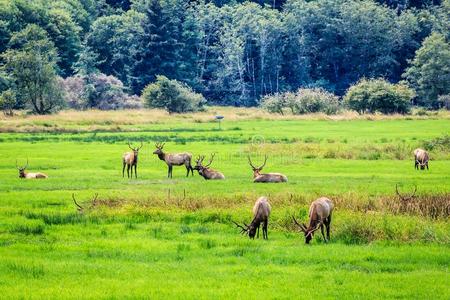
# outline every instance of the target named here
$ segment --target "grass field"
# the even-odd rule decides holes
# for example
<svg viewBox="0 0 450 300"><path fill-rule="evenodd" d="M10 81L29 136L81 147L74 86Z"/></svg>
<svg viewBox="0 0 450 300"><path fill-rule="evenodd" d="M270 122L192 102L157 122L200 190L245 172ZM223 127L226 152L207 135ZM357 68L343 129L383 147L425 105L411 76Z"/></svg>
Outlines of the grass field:
<svg viewBox="0 0 450 300"><path fill-rule="evenodd" d="M159 111L92 112L63 112L57 115L44 117L22 116L0 119L0 298L197 298L326 298L353 298L376 299L385 298L450 299L450 233L450 114L442 112L427 116L357 116L349 114L332 117L319 115L299 117L272 116L254 109L211 108L206 113L171 116ZM212 167L223 172L228 179L221 182L206 181L198 175L186 179L184 167L174 168L174 179L167 179L167 166L153 154L155 141L165 141L167 152L190 151L195 155L217 153ZM330 243L325 244L318 233L309 247L292 225L291 214L306 222L309 203L319 196L329 196L336 204ZM240 235L230 220L250 222L253 202L261 195L268 195L272 207L268 241L252 240ZM249 153L257 165L267 153L269 158L264 171L285 173L290 181L284 184L255 184L246 158ZM127 141L144 144L139 156L138 179L121 178L121 154L128 150ZM411 150L418 146L430 151L430 171L415 171ZM15 165L16 159L24 165L28 157L30 172L39 171L50 175L47 180L20 180ZM395 184L407 195L417 186L417 197L405 204L395 194ZM77 211L71 199L72 192L85 209L82 214ZM217 114L226 116L220 129L212 117ZM99 196L95 202L91 200L96 192Z"/></svg>

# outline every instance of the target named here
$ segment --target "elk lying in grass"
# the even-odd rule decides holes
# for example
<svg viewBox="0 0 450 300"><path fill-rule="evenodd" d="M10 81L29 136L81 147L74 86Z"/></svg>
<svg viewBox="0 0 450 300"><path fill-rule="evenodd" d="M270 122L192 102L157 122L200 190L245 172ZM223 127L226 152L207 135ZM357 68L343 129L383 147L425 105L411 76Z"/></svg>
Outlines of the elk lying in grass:
<svg viewBox="0 0 450 300"><path fill-rule="evenodd" d="M253 219L249 226L243 222L243 226L233 221L232 221L237 227L241 229L241 234L247 234L253 240L257 231L257 236L259 239L259 229L262 222L263 238L268 240L268 232L267 230L269 217L271 211L271 207L266 197L260 197L255 203L253 210Z"/></svg>
<svg viewBox="0 0 450 300"><path fill-rule="evenodd" d="M139 150L143 147L142 141L140 147L136 148L132 147L128 141L128 147L133 151L124 153L122 158L123 162L123 168L122 172L124 177L125 166L126 168L127 166L127 175L129 179L130 177L130 167L131 169L131 179L133 175L133 168L134 166L135 178L137 178L137 167Z"/></svg>
<svg viewBox="0 0 450 300"><path fill-rule="evenodd" d="M77 202L75 198L75 194L73 193L72 192L72 197L73 201L76 206L78 211L81 213L85 212L84 211L84 207L83 207L78 203ZM95 205L96 201L98 197L98 193L96 193L91 201L92 205Z"/></svg>
<svg viewBox="0 0 450 300"><path fill-rule="evenodd" d="M21 167L19 167L16 159L16 168L18 169L19 173L19 178L32 179L45 179L49 177L46 174L38 172L36 173L30 173L25 171L28 166L28 158L25 166Z"/></svg>
<svg viewBox="0 0 450 300"><path fill-rule="evenodd" d="M168 167L168 178L172 178L172 172L173 166L178 166L185 165L185 166L187 170L187 177L189 176L189 172L191 172L192 176L194 175L193 171L194 169L191 164L192 156L192 154L186 152L174 154L164 153L163 150L165 143L157 143L155 144L156 150L152 153L157 155L159 159L165 161Z"/></svg>
<svg viewBox="0 0 450 300"><path fill-rule="evenodd" d="M428 153L424 150L419 148L414 150L415 164L415 169L419 170L419 165L421 170L424 170L425 168L429 169L428 165L429 157Z"/></svg>
<svg viewBox="0 0 450 300"><path fill-rule="evenodd" d="M320 228L323 237L325 241L330 240L330 229L331 219L332 213L334 206L331 200L325 197L322 197L312 202L309 209L309 225L301 224L292 216L294 222L305 235L305 243L308 245L312 238L313 238L314 232ZM325 238L323 226L325 225L327 232L327 238Z"/></svg>
<svg viewBox="0 0 450 300"><path fill-rule="evenodd" d="M193 168L198 171L199 174L207 180L220 180L225 179L225 177L221 172L214 170L210 168L209 167L213 161L215 154L212 154L209 162L205 165L203 165L203 161L205 157L206 156L198 156L196 162L196 166Z"/></svg>
<svg viewBox="0 0 450 300"><path fill-rule="evenodd" d="M252 162L249 155L248 157L248 161L251 167L252 167L253 173L254 182L270 183L287 182L288 180L286 176L280 173L266 173L264 174L260 173L265 165L267 161L267 155L265 155L265 159L263 164L259 167L255 167L252 163Z"/></svg>

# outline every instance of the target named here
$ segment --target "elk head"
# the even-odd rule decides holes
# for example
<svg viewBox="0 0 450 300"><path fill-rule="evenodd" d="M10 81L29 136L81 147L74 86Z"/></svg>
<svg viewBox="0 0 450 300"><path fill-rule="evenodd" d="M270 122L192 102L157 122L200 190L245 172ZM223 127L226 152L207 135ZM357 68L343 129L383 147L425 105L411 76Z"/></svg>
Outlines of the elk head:
<svg viewBox="0 0 450 300"><path fill-rule="evenodd" d="M19 173L19 178L25 178L26 174L25 175L25 171L28 166L28 159L27 157L27 162L25 166L21 167L19 167L17 163L17 158L16 161L16 168L18 169Z"/></svg>
<svg viewBox="0 0 450 300"><path fill-rule="evenodd" d="M256 177L260 175L260 173L265 165L267 161L267 155L265 155L265 159L263 164L261 166L257 167L255 167L252 163L251 158L250 160L250 156L248 156L248 161L250 165L252 168L254 177Z"/></svg>
<svg viewBox="0 0 450 300"><path fill-rule="evenodd" d="M143 147L143 143L141 142L139 147L135 148L131 146L130 142L128 142L128 146L133 152L136 158L138 156L139 150Z"/></svg>
<svg viewBox="0 0 450 300"><path fill-rule="evenodd" d="M165 144L166 143L161 143L157 142L159 143L155 143L156 150L152 153L158 155L162 155L163 153L163 148Z"/></svg>
<svg viewBox="0 0 450 300"><path fill-rule="evenodd" d="M205 169L206 169L212 164L215 154L214 152L211 156L209 161L208 164L204 165L203 166L203 161L205 158L205 156L198 156L196 160L196 166L193 168L198 171L200 175L204 175L202 174L204 170Z"/></svg>
<svg viewBox="0 0 450 300"><path fill-rule="evenodd" d="M305 236L305 243L308 244L309 244L313 237L315 231L319 229L321 224L322 223L318 223L315 227L311 228L311 227L308 228L304 223L300 224L295 218L293 215L292 218L295 224L297 225L301 232L303 232Z"/></svg>
<svg viewBox="0 0 450 300"><path fill-rule="evenodd" d="M398 189L398 184L396 184L396 193L403 202L407 202L414 198L415 196L415 194L417 190L417 186L416 184L413 192L413 193L407 196L403 195L402 196Z"/></svg>
<svg viewBox="0 0 450 300"><path fill-rule="evenodd" d="M76 201L74 193L72 193L72 198L74 203L77 207L77 210L81 213L85 212L84 211L84 207L83 207ZM98 193L96 193L92 199L91 202L91 206L94 206L96 204L97 196L98 198Z"/></svg>
<svg viewBox="0 0 450 300"><path fill-rule="evenodd" d="M253 239L255 238L257 227L253 225L255 224L253 222L249 225L248 225L245 223L242 224L244 225L241 225L234 221L231 221L241 230L240 233L244 235L244 234L248 234L249 237Z"/></svg>

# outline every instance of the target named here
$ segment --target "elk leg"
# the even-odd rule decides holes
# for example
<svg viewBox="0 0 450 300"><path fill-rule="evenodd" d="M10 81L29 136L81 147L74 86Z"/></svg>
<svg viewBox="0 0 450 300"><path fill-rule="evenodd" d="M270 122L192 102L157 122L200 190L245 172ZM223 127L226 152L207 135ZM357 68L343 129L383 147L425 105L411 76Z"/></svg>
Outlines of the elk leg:
<svg viewBox="0 0 450 300"><path fill-rule="evenodd" d="M258 225L257 230L257 237L259 240L259 235L260 225ZM264 235L264 230L263 232L263 237Z"/></svg>
<svg viewBox="0 0 450 300"><path fill-rule="evenodd" d="M268 229L267 231L268 225L268 221L265 221L263 225L263 239L264 237L264 232L265 234L265 238L267 241L268 237Z"/></svg>
<svg viewBox="0 0 450 300"><path fill-rule="evenodd" d="M124 162L123 164L123 171L122 169L123 179L124 177L124 173L126 164Z"/></svg>
<svg viewBox="0 0 450 300"><path fill-rule="evenodd" d="M327 219L326 226L327 234L327 238L329 242L330 239L330 230L331 218L331 214L330 214Z"/></svg>
<svg viewBox="0 0 450 300"><path fill-rule="evenodd" d="M168 168L168 178L172 178L172 168L174 168L170 165Z"/></svg>
<svg viewBox="0 0 450 300"><path fill-rule="evenodd" d="M427 161L426 166L427 170L429 170L428 163Z"/></svg>
<svg viewBox="0 0 450 300"><path fill-rule="evenodd" d="M325 242L327 242L327 240L324 233L324 224L323 223L320 225L321 233Z"/></svg>
<svg viewBox="0 0 450 300"><path fill-rule="evenodd" d="M186 167L187 173L186 177L190 176L189 175L190 169L188 165Z"/></svg>
<svg viewBox="0 0 450 300"><path fill-rule="evenodd" d="M134 167L135 173L135 177L137 180L137 163Z"/></svg>
<svg viewBox="0 0 450 300"><path fill-rule="evenodd" d="M194 176L194 168L190 165L189 165L191 172L192 176Z"/></svg>
<svg viewBox="0 0 450 300"><path fill-rule="evenodd" d="M127 177L130 178L130 165L127 165Z"/></svg>

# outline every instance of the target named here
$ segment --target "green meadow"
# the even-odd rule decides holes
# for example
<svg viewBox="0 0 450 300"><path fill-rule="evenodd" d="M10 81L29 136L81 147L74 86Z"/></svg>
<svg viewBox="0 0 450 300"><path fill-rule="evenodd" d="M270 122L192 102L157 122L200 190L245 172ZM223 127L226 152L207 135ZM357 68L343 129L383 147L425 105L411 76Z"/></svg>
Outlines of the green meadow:
<svg viewBox="0 0 450 300"><path fill-rule="evenodd" d="M210 112L185 115L169 115L156 111L132 113L120 118L117 113L75 112L43 117L21 116L0 119L0 299L84 298L97 299L173 298L266 299L318 298L323 299L450 298L450 223L450 117L446 112L432 116L382 117L378 116L330 118L315 116L302 118L274 117L253 110L212 108ZM217 153L211 167L224 173L226 181L206 181L195 172L194 177L186 177L185 167L174 167L173 179L167 179L167 165L152 154L156 141L165 142L164 150L168 152L189 151L195 156ZM292 224L292 214L306 223L309 203L321 196L328 196L336 205L331 226L331 241L326 244L318 233L310 245L305 245L303 237ZM268 196L272 207L268 241L241 236L231 220L251 222L253 202L261 195ZM263 171L284 173L290 180L283 184L257 184L252 182L252 172L247 160L249 154L255 164L262 164L265 154L269 158ZM128 150L127 142L144 145L139 154L138 179L122 178L122 154ZM415 171L412 151L419 146L430 152L429 170ZM50 177L45 180L25 180L17 178L16 159L21 166L29 160L29 172L44 172ZM396 194L396 185L405 198L417 188L414 198L403 202ZM225 114L220 129L211 116ZM72 201L72 193L84 209L80 213Z"/></svg>

